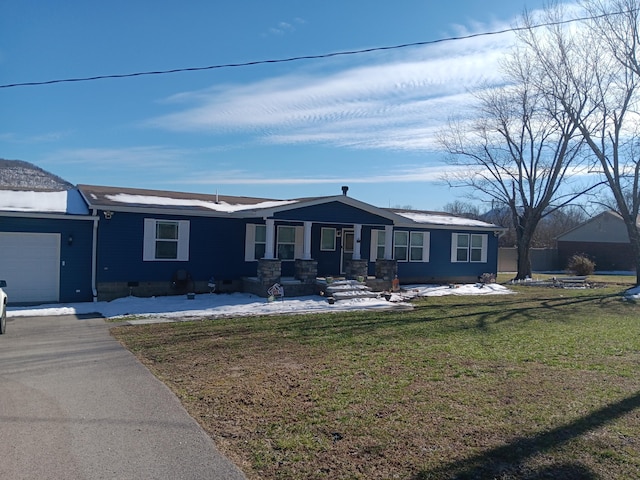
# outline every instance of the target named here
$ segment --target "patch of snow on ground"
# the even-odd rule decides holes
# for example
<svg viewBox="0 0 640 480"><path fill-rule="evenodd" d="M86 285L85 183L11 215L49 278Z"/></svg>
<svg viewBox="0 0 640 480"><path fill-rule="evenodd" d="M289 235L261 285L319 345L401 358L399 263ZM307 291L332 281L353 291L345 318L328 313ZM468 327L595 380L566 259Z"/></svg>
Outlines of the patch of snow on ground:
<svg viewBox="0 0 640 480"><path fill-rule="evenodd" d="M624 296L628 299L633 300L640 301L640 286L638 286L627 290L624 294Z"/></svg>
<svg viewBox="0 0 640 480"><path fill-rule="evenodd" d="M334 312L354 310L378 310L401 307L411 308L408 303L402 303L412 298L426 296L457 295L484 295L509 294L514 292L503 286L497 284L457 285L453 287L438 285L424 285L404 286L401 292L392 294L390 301L382 298L360 298L341 300L330 305L325 298L318 296L295 297L280 299L270 302L267 299L244 293L220 294L200 294L189 300L186 295L144 298L130 296L107 302L93 302L66 304L53 304L30 307L8 307L7 317L22 317L83 314L97 313L107 318L114 319L133 316L138 317L128 322L133 324L177 321L181 319L206 318L279 314Z"/></svg>
<svg viewBox="0 0 640 480"><path fill-rule="evenodd" d="M484 284L479 283L475 284L464 284L460 285L456 284L448 285L423 285L403 286L403 295L409 298L428 296L461 295L494 295L509 294L516 293L501 284Z"/></svg>

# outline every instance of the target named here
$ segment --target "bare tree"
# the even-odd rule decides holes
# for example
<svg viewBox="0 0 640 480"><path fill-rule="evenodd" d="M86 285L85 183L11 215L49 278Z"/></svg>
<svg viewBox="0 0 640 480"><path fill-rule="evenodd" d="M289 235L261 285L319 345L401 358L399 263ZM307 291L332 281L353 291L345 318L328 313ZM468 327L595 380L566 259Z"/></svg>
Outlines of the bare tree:
<svg viewBox="0 0 640 480"><path fill-rule="evenodd" d="M535 60L537 87L566 114L579 130L594 156L593 172L603 177L615 202L615 207L625 222L636 264L636 284L640 286L640 233L637 222L640 205L640 192L639 119L638 115L640 70L639 54L640 41L639 30L640 0L584 0L583 5L589 15L589 20L567 24L565 14L558 5L553 5L545 10L545 28L536 28L534 19L525 16L525 30L519 35Z"/></svg>
<svg viewBox="0 0 640 480"><path fill-rule="evenodd" d="M448 203L443 207L443 211L451 214L465 217L473 219L480 219L480 210L478 206L472 203L468 202L464 202L459 200L455 200L455 201Z"/></svg>
<svg viewBox="0 0 640 480"><path fill-rule="evenodd" d="M535 231L541 219L575 200L579 193L571 192L563 182L570 176L573 163L580 159L582 141L578 134L577 127L557 105L553 97L542 95L534 78L537 73L527 50L516 49L504 63L505 86L498 88L488 88L475 95L478 101L472 120L465 122L461 120L450 122L449 128L440 134L440 142L449 154L448 163L459 168L445 177L450 186L471 187L472 197L491 200L508 207L516 235L517 257L517 279L523 279L532 274L529 254Z"/></svg>
<svg viewBox="0 0 640 480"><path fill-rule="evenodd" d="M532 247L556 248L557 244L556 240L558 236L568 231L586 221L588 216L583 208L578 205L571 205L562 209L556 210L551 214L542 219L536 230L532 243Z"/></svg>

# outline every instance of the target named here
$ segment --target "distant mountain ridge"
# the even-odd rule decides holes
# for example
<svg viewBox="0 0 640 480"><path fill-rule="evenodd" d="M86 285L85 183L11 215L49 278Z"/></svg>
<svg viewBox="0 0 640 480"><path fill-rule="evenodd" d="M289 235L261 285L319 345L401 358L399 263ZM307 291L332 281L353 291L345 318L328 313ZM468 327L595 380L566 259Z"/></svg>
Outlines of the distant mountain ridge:
<svg viewBox="0 0 640 480"><path fill-rule="evenodd" d="M60 177L49 172L28 162L17 160L0 159L0 188L5 189L15 188L22 190L54 190L58 191L71 189L74 185Z"/></svg>

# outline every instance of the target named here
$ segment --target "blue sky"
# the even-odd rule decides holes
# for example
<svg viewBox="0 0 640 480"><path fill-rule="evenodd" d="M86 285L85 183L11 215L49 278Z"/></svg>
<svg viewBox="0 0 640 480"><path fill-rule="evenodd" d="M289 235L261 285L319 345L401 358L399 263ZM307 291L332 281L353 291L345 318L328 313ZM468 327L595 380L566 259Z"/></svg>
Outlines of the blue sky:
<svg viewBox="0 0 640 480"><path fill-rule="evenodd" d="M514 40L510 33L414 47L323 59L138 77L0 89L0 158L27 160L74 183L241 195L280 199L339 194L341 185L350 185L350 196L378 206L410 206L417 209L436 210L464 195L462 190L449 190L439 179L445 167L435 136L451 115L470 106L470 92L484 84L499 82L498 61ZM523 10L541 8L543 0L400 0L392 2L355 0L191 1L112 1L108 2L4 0L0 6L0 84L184 68L275 59L420 42L509 28Z"/></svg>

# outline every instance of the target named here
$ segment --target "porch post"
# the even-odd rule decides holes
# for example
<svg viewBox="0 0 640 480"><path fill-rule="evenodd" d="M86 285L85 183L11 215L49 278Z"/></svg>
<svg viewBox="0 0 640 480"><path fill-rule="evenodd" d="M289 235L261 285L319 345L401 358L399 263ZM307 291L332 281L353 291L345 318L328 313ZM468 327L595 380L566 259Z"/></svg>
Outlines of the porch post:
<svg viewBox="0 0 640 480"><path fill-rule="evenodd" d="M306 221L304 223L303 247L302 260L311 260L311 256L312 222Z"/></svg>
<svg viewBox="0 0 640 480"><path fill-rule="evenodd" d="M361 240L362 224L354 224L354 249L352 257L353 260L361 260Z"/></svg>
<svg viewBox="0 0 640 480"><path fill-rule="evenodd" d="M385 228L385 236L384 259L386 260L393 260L393 225L386 225Z"/></svg>
<svg viewBox="0 0 640 480"><path fill-rule="evenodd" d="M274 259L275 241L275 219L266 219L266 235L265 254L264 259L270 260Z"/></svg>

